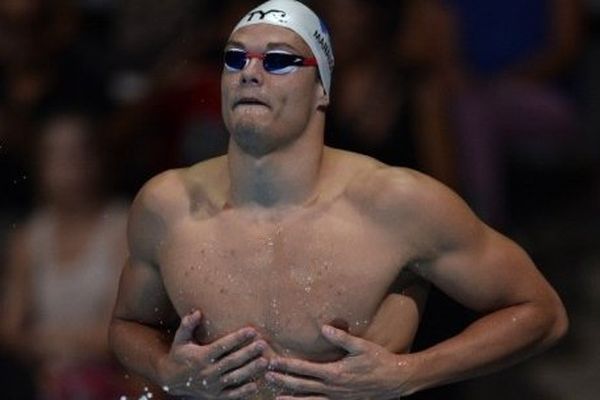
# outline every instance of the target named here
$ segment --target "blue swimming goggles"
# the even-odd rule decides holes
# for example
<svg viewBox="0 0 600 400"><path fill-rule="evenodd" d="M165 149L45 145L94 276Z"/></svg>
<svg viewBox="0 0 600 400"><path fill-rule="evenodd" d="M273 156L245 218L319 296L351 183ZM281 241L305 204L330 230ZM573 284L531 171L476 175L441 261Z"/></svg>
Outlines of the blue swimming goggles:
<svg viewBox="0 0 600 400"><path fill-rule="evenodd" d="M317 66L317 61L315 57L305 57L297 55L280 50L274 50L263 53L253 53L240 49L229 49L224 52L224 62L227 69L233 72L238 72L243 70L249 63L252 58L262 60L263 68L271 74L282 75L290 73L298 67Z"/></svg>

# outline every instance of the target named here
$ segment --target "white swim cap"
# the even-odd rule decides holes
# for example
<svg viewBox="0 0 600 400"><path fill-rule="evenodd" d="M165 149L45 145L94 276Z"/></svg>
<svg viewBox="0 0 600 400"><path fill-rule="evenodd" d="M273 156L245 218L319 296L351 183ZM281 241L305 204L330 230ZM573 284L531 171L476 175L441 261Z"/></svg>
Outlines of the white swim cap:
<svg viewBox="0 0 600 400"><path fill-rule="evenodd" d="M240 21L233 30L232 34L239 29L246 26L257 24L269 24L284 27L290 29L299 35L308 45L317 61L321 80L326 93L330 92L331 80L334 64L334 58L329 33L325 23L310 9L302 3L296 0L270 0L254 9L245 16Z"/></svg>

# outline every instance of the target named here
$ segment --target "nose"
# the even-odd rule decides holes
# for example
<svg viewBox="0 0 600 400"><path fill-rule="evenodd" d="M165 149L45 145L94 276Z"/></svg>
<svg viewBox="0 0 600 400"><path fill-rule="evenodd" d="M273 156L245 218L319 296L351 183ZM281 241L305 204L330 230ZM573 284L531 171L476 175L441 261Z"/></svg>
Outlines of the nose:
<svg viewBox="0 0 600 400"><path fill-rule="evenodd" d="M249 62L241 72L240 77L242 85L261 85L263 82L265 72L262 65L262 60L253 57L249 59Z"/></svg>

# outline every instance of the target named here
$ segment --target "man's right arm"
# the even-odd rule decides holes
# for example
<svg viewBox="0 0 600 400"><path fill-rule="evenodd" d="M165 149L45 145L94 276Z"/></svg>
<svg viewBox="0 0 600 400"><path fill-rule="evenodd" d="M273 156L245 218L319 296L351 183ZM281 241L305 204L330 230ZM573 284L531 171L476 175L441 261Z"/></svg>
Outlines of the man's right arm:
<svg viewBox="0 0 600 400"><path fill-rule="evenodd" d="M169 351L178 318L164 287L159 269L155 261L160 241L166 232L165 216L161 217L158 208L164 202L160 200L161 187L168 179L158 177L148 183L140 192L131 207L128 224L128 238L129 256L121 275L118 296L110 328L110 340L113 351L124 366L154 382L160 382L159 362Z"/></svg>
<svg viewBox="0 0 600 400"><path fill-rule="evenodd" d="M179 207L172 201L178 197L177 186L172 184L173 173L168 173L172 175L159 177L147 184L137 197L131 209L128 230L128 240L130 255L122 273L117 301L114 311L109 334L111 346L118 359L128 369L163 387L167 387L172 394L200 396L204 398L235 399L250 395L258 389L251 378L265 370L268 361L260 356L266 347L265 341L255 340L257 332L250 328L244 328L205 346L194 343L194 331L200 324L202 316L199 311L192 311L182 319L178 329L179 317L167 294L157 262L157 252L166 233L167 222L176 216Z"/></svg>

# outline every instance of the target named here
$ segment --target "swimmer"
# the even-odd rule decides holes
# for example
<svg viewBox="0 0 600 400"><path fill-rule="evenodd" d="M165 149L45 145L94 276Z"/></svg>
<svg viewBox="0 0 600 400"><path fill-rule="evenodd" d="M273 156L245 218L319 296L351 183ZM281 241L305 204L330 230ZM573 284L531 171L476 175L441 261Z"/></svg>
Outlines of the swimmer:
<svg viewBox="0 0 600 400"><path fill-rule="evenodd" d="M225 45L222 79L222 115L231 138L227 154L186 168L165 172L150 180L139 192L129 214L129 259L124 268L110 332L113 351L127 368L144 376L175 395L198 399L391 399L507 367L549 347L564 335L569 322L559 297L519 246L480 221L457 195L438 182L416 171L387 166L371 158L323 146L325 111L328 106L334 58L326 25L308 8L295 0L272 0L244 15ZM459 335L422 351L411 354L410 350L430 283L482 316Z"/></svg>

